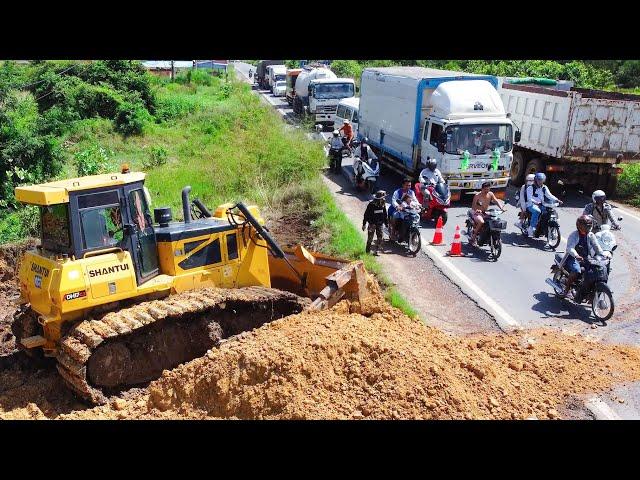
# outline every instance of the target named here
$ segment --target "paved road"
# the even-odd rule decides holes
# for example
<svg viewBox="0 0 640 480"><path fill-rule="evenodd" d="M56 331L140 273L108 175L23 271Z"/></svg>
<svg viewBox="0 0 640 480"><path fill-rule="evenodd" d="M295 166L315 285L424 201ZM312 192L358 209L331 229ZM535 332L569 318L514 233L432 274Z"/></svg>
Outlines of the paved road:
<svg viewBox="0 0 640 480"><path fill-rule="evenodd" d="M594 323L590 309L556 298L545 281L549 274L555 252L544 247L544 239L525 239L514 225L517 220L517 208L513 199L515 189L509 188L508 195L509 206L503 216L508 226L504 234L502 256L495 262L491 261L486 247L480 249L469 247L463 234L463 251L465 257L451 258L444 256L449 247L425 247L426 252L415 259L403 258L409 268L419 269L422 262L433 262L464 291L492 314L501 327L513 325L524 328L547 327L558 328L568 333L580 333L588 337L609 342L640 345L640 214L626 208L614 207L615 216L623 218L621 231L615 232L619 245L614 255L613 268L609 283L613 290L617 313L606 324ZM639 418L633 405L639 405L640 384L619 387L618 397L627 398L624 408L612 397L601 397L598 402L606 404L599 410L595 407L591 411L599 411L600 418ZM568 234L575 229L575 220L590 199L578 191L569 191L562 199L565 203L558 210L562 241L556 252L564 253ZM444 229L446 242L452 242L456 225L463 229L470 202L469 197L457 203L449 210L449 220ZM278 109L286 120L294 124L297 120L284 99L273 97L268 91L259 91L268 102ZM356 196L362 200L362 210L368 195L344 187L343 179L327 177L343 187L335 190L337 195ZM379 182L379 187L391 192L399 185L400 179L396 174L384 173ZM425 222L421 228L423 243L429 242L433 237L434 224ZM351 176L350 160L345 159L343 170L345 179ZM236 69L246 75L249 65L236 63ZM359 223L361 212L351 212L351 216ZM323 136L327 139L330 133L324 131Z"/></svg>

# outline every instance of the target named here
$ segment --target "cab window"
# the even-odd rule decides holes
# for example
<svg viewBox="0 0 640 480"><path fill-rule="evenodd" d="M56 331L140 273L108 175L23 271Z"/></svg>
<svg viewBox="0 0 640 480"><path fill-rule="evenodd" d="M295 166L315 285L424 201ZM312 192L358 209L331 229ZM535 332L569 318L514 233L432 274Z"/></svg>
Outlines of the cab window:
<svg viewBox="0 0 640 480"><path fill-rule="evenodd" d="M228 261L229 260L233 260L238 258L238 254L237 237L236 233L226 235Z"/></svg>
<svg viewBox="0 0 640 480"><path fill-rule="evenodd" d="M80 210L80 220L82 232L83 246L84 249L90 249L115 246L123 240L122 221L122 217L119 205L112 205L110 206L92 208Z"/></svg>
<svg viewBox="0 0 640 480"><path fill-rule="evenodd" d="M443 130L443 126L439 124L433 123L431 125L431 131L429 140L430 144L436 147Z"/></svg>
<svg viewBox="0 0 640 480"><path fill-rule="evenodd" d="M354 110L353 112L353 116L352 121L354 123L358 123L358 110Z"/></svg>
<svg viewBox="0 0 640 480"><path fill-rule="evenodd" d="M42 246L50 250L57 251L67 249L71 246L70 241L69 214L69 204L60 204L41 207L41 216Z"/></svg>
<svg viewBox="0 0 640 480"><path fill-rule="evenodd" d="M346 107L343 105L339 105L337 109L336 116L342 118L347 118L345 113Z"/></svg>

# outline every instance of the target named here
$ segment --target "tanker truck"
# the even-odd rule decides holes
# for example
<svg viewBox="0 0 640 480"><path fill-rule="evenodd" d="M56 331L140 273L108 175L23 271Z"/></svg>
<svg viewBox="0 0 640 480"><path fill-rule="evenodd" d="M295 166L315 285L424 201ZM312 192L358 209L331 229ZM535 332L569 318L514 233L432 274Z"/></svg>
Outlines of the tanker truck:
<svg viewBox="0 0 640 480"><path fill-rule="evenodd" d="M399 173L416 179L429 158L435 158L439 169L449 184L453 200L460 200L462 193L470 193L480 188L483 182L489 181L497 196L504 199L512 160L514 139L518 142L520 132L514 132L513 124L506 114L498 90L498 77L415 67L365 68L361 78L358 138L368 137L370 145L381 160L383 166Z"/></svg>
<svg viewBox="0 0 640 480"><path fill-rule="evenodd" d="M341 99L355 97L355 83L353 79L339 78L330 70L326 68L305 68L298 76L295 85L295 96L293 100L293 108L294 112L301 115L307 113L313 117L316 124L333 125L338 104Z"/></svg>
<svg viewBox="0 0 640 480"><path fill-rule="evenodd" d="M549 185L559 183L577 186L590 195L595 189L602 189L610 196L615 193L621 163L636 161L640 158L640 96L636 95L575 88L563 88L562 82L546 79L507 79L502 83L501 96L506 109L514 122L522 131L522 139L514 148L514 158L511 168L511 183L521 185L526 174L542 171L547 173Z"/></svg>

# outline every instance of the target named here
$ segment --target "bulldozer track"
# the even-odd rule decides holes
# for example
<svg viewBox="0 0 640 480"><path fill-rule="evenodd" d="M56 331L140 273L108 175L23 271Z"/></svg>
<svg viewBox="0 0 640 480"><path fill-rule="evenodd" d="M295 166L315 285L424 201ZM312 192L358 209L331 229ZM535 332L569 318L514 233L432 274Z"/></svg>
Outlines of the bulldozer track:
<svg viewBox="0 0 640 480"><path fill-rule="evenodd" d="M139 378L160 373L165 370L196 357L188 358L191 349L207 349L219 344L221 340L254 328L273 320L301 311L309 304L309 300L289 292L263 287L247 287L238 289L210 288L182 293L159 300L144 302L128 308L108 313L98 319L87 319L73 326L61 340L57 356L57 369L67 385L81 398L93 404L103 404L107 402L109 392L118 378ZM177 349L184 345L188 351L175 353L153 348L158 346ZM92 371L95 378L104 378L107 386L96 385L91 382ZM191 325L197 325L199 334L183 333ZM208 330L209 338L203 340L202 325ZM135 384L126 383L116 388L122 390ZM122 358L130 359L128 364L117 362ZM96 364L91 364L92 358L96 358ZM137 372L124 371L128 369L139 370Z"/></svg>

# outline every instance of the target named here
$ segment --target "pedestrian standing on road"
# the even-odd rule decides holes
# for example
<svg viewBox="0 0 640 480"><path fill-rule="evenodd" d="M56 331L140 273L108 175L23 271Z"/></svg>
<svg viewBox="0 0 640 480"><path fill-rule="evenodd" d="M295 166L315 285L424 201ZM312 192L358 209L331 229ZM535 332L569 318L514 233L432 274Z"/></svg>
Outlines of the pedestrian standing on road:
<svg viewBox="0 0 640 480"><path fill-rule="evenodd" d="M362 228L363 232L368 225L368 234L366 248L366 252L369 254L375 232L377 240L374 250L374 255L378 255L378 250L382 248L383 236L382 225L389 227L387 211L385 203L386 191L380 190L375 193L373 200L368 204L364 214Z"/></svg>

